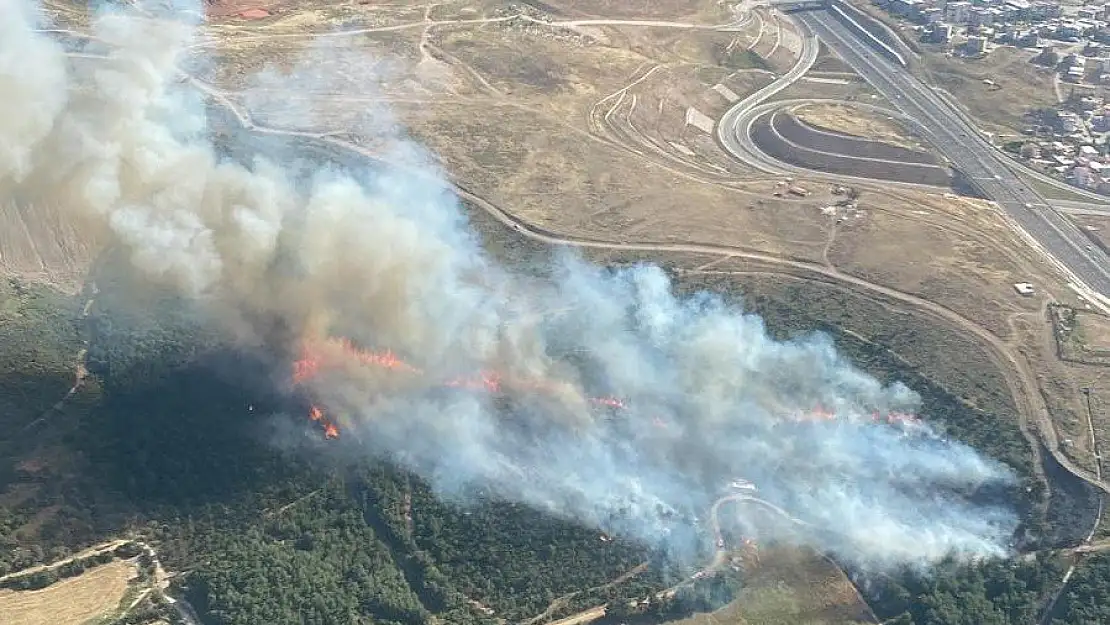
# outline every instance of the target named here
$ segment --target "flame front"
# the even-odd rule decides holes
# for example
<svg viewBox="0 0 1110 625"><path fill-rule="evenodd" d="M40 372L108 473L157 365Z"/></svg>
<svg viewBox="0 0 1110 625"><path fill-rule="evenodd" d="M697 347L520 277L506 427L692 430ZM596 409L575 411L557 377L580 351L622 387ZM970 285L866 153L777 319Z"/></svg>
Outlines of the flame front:
<svg viewBox="0 0 1110 625"><path fill-rule="evenodd" d="M292 383L296 386L303 385L322 373L325 369L353 362L364 366L380 368L420 376L425 375L422 370L407 363L390 350L379 351L360 349L348 338L330 338L322 341L306 341L302 344L301 355L293 364ZM560 390L560 384L543 380L509 380L501 373L495 370L482 370L475 373L457 377L443 382L441 386L497 394L512 390L524 390L554 394ZM327 439L337 438L339 434L338 425L327 417L320 407L313 405L310 409L309 416L311 420L321 424ZM616 409L626 408L624 401L614 397L587 398L590 403Z"/></svg>
<svg viewBox="0 0 1110 625"><path fill-rule="evenodd" d="M336 366L348 362L421 376L424 371L404 361L391 350L375 351L358 348L349 338L330 338L322 341L305 341L302 347L301 357L293 363L292 381L295 386L303 385L319 375L326 366ZM453 378L441 383L442 386L496 394L512 390L524 390L553 394L561 388L558 383L545 380L523 380L507 377L495 370L481 370L476 373ZM874 412L871 416L872 422L893 425L916 425L920 423L917 417L909 414L893 412L885 414ZM339 437L338 425L327 417L320 407L312 405L309 415L311 420L322 425L326 440ZM794 419L804 421L838 421L841 417L834 411L830 411L819 405L809 411L794 415ZM616 397L589 397L588 403L621 410L628 408L626 402ZM656 427L666 428L667 424L655 416L653 422ZM327 356L332 353L339 354L339 362L329 361Z"/></svg>

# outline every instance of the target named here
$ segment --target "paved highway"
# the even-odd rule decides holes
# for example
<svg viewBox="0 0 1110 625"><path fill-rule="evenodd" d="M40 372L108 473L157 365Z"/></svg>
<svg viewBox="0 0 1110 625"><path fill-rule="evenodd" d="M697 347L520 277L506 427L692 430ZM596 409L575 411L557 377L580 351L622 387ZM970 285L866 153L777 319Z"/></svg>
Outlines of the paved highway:
<svg viewBox="0 0 1110 625"><path fill-rule="evenodd" d="M736 158L754 168L766 174L805 177L818 173L823 177L847 183L875 184L880 183L895 187L938 193L946 191L936 186L833 173L808 169L779 160L763 152L752 139L752 129L757 121L779 110L788 110L797 105L829 103L842 103L844 100L811 98L781 99L759 104L745 110L737 108L730 109L722 118L717 131L722 146ZM900 113L869 104L853 103L855 107L868 109L883 115L901 117Z"/></svg>
<svg viewBox="0 0 1110 625"><path fill-rule="evenodd" d="M746 128L740 128L749 122L745 114L793 84L812 68L817 58L820 49L817 38L813 36L804 36L802 40L802 50L797 62L789 71L766 86L733 105L722 117L717 124L716 131L718 140L725 149L740 160L747 162L760 162L763 157L759 151L749 149Z"/></svg>
<svg viewBox="0 0 1110 625"><path fill-rule="evenodd" d="M901 67L888 60L827 11L800 11L793 15L822 40L893 105L920 124L935 147L966 177L972 181L991 199L998 203L1017 224L1076 278L1104 297L1110 297L1110 257L1097 248L1089 247L1089 241L1077 227L1060 214L1011 170L1005 156L999 154L948 102Z"/></svg>

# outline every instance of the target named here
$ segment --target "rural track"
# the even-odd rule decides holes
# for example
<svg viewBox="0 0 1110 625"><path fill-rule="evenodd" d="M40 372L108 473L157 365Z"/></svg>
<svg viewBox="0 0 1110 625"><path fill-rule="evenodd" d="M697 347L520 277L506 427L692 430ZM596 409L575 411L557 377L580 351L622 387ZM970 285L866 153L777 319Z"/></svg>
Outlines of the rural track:
<svg viewBox="0 0 1110 625"><path fill-rule="evenodd" d="M975 336L990 347L996 364L1004 365L1003 370L1016 402L1026 408L1018 413L1031 416L1042 434L1049 442L1046 446L1060 464L1070 472L1106 493L1110 493L1110 486L1090 472L1079 467L1062 453L1046 405L1040 395L1035 375L1025 360L1014 355L1009 345L991 332L944 306L908 293L859 278L824 265L731 246L712 244L649 242L630 243L564 235L529 224L466 188L455 179L448 181L456 195L474 204L506 226L531 239L551 245L600 250L706 254L750 260L817 274L912 306L927 312ZM371 161L391 167L372 151L323 133L286 130L261 126L254 123L223 94L217 91L206 91L218 103L228 109L246 130L263 134L290 136L315 140L343 150L353 152ZM1028 436L1027 426L1023 417L1020 424ZM1020 381L1020 386L1014 383L1014 371ZM423 172L413 171L418 176L427 177Z"/></svg>
<svg viewBox="0 0 1110 625"><path fill-rule="evenodd" d="M275 33L234 38L233 43L242 43L284 39L329 39L440 26L457 26L480 25L509 22L517 20L547 27L571 29L586 26L614 26L660 28L668 28L684 30L698 30L725 31L738 26L740 19L720 24L703 24L663 20L590 19L574 20L542 20L522 13L499 17L449 20L430 20L381 26L334 31L291 33ZM188 45L188 49L199 49L219 45L220 40L208 39ZM240 31L242 27L221 26L220 29L229 32Z"/></svg>
<svg viewBox="0 0 1110 625"><path fill-rule="evenodd" d="M519 625L532 625L550 617L553 612L566 604L566 602L581 594L607 589L620 584L648 570L650 563L644 562L603 584L587 589L570 592L555 598L544 611L537 615L521 621ZM585 613L591 613L598 609L604 610L604 606L594 606L569 618L580 617Z"/></svg>
<svg viewBox="0 0 1110 625"><path fill-rule="evenodd" d="M166 572L155 549L147 543L139 539L131 538L116 538L97 544L64 558L52 562L34 566L0 576L0 582L37 573L43 571L56 569L76 560L90 557L110 552L127 543L134 543L150 558L154 573L150 586L142 590L116 618L122 618L144 599L155 587L167 589L170 576ZM182 598L174 598L166 594L165 599L177 613L185 625L203 625L192 606Z"/></svg>
<svg viewBox="0 0 1110 625"><path fill-rule="evenodd" d="M51 415L60 412L68 400L74 396L83 386L88 376L87 359L89 343L88 338L83 338L82 345L75 355L74 382L61 399L46 410L37 418L33 420L20 429L21 433L46 422ZM88 287L89 296L85 302L79 317L82 322L86 321L95 301L97 290L95 283L90 283L82 286L83 290Z"/></svg>
<svg viewBox="0 0 1110 625"><path fill-rule="evenodd" d="M755 496L743 493L735 493L718 498L709 509L709 523L714 542L714 554L711 560L694 575L655 593L654 598L663 599L674 595L679 589L692 584L702 575L716 571L723 565L729 551L728 547L719 547L722 536L720 529L719 515L720 509L724 504L734 502L746 502L758 505L778 515L791 524L807 526L806 522L792 516L786 511L772 503ZM606 612L606 605L602 604L585 609L577 613L549 623L546 625L578 625L602 618ZM522 625L531 625L550 615L555 607L555 603L586 591L580 591L559 598L543 613L522 621ZM646 562L609 583L591 590L601 589L617 584L646 569Z"/></svg>
<svg viewBox="0 0 1110 625"><path fill-rule="evenodd" d="M985 329L948 308L905 292L878 284L841 272L834 267L728 246L692 243L618 242L562 235L533 226L452 181L451 185L458 196L474 204L506 226L531 239L551 245L615 251L638 251L668 253L692 253L756 261L794 271L811 273L906 304L927 312L975 336L989 346L997 359L1006 363L1015 371L1023 389L1014 387L1012 372L1005 375L1016 400L1028 409L1022 412L1033 417L1043 435L1051 438L1050 451L1068 471L1105 492L1110 492L1110 488L1099 478L1078 467L1060 453L1051 419L1037 389L1036 379L1027 362L1013 354L1006 343ZM255 132L312 139L360 154L364 157L379 162L377 156L368 150L322 133L291 131L260 127L241 114L232 102L224 96L208 92L212 99L229 109L245 129ZM534 20L539 23L557 26L596 24L670 26L684 28L717 28L705 26L626 20L577 20L569 22L546 22ZM361 32L378 32L456 23L485 23L510 20L514 18L491 18L484 20L435 22L430 24L425 21L407 25L367 29ZM254 41L280 38L279 34L253 38L241 38L236 41ZM585 622L582 612L577 620L564 619L558 623L568 624ZM604 608L594 608L595 618L604 615ZM291 37L311 37L311 34L296 34ZM336 35L357 34L357 31L347 31Z"/></svg>
<svg viewBox="0 0 1110 625"><path fill-rule="evenodd" d="M774 173L773 166L784 166L786 170L835 181L847 181L857 185L865 180L857 177L817 172L784 164L763 154L751 139L750 129L761 108L770 111L782 105L777 102L766 102L772 97L795 82L811 69L816 57L816 50L808 53L806 47L795 66L785 75L770 85L737 103L722 116L717 125L718 142L727 151L743 162L769 173ZM1026 394L1010 385L1016 401L1019 395L1026 398L1027 414L1032 416L1048 450L1067 471L1100 489L1105 493L1110 493L1110 486L1102 479L1098 449L1092 449L1095 469L1093 473L1079 467L1062 453L1051 415L1037 385L1035 375L1024 358L1015 356L999 338L964 318L959 324L966 329L977 328L976 335L986 340L1008 360L1021 377ZM1070 275L1066 267L1062 267L1059 262L1015 221L1002 211L1005 220L1016 231L1038 252ZM802 43L809 42L816 49L817 36L811 33ZM1029 173L1040 179L1051 179L1023 167ZM958 105L955 109L961 117L971 120ZM806 33L809 29L797 20L792 20ZM921 186L904 183L889 183L900 187ZM1022 429L1029 439L1027 427L1023 422ZM919 125L903 115L898 116ZM769 163L773 164L770 170L765 167Z"/></svg>

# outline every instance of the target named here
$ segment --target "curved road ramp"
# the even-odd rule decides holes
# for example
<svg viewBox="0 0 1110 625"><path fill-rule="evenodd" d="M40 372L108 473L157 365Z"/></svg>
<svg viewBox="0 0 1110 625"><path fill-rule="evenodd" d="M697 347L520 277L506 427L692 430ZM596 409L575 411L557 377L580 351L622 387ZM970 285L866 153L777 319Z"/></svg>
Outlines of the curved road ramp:
<svg viewBox="0 0 1110 625"><path fill-rule="evenodd" d="M797 167L836 174L942 187L951 187L954 181L953 172L930 153L816 128L806 124L789 112L773 111L757 119L751 128L751 138L758 148L769 156Z"/></svg>

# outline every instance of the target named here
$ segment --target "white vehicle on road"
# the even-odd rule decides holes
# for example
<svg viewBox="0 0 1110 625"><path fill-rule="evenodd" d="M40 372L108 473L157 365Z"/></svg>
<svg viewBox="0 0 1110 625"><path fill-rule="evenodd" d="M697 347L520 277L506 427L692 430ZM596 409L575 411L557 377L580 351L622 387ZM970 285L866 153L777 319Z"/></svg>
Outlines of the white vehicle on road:
<svg viewBox="0 0 1110 625"><path fill-rule="evenodd" d="M741 478L737 478L728 484L731 489L743 491L756 491L757 489L753 482Z"/></svg>

